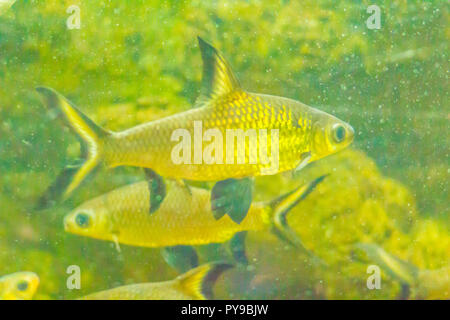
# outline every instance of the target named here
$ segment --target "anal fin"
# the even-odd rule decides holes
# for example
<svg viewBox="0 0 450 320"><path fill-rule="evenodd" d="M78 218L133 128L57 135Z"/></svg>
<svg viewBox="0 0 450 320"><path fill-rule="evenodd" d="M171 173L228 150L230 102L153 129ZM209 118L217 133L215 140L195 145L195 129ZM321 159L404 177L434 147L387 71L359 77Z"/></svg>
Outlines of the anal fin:
<svg viewBox="0 0 450 320"><path fill-rule="evenodd" d="M226 214L235 222L239 224L244 220L250 207L252 200L253 179L249 178L237 179L233 178L217 182L212 189L211 194L211 208L215 219L217 220L221 218Z"/></svg>

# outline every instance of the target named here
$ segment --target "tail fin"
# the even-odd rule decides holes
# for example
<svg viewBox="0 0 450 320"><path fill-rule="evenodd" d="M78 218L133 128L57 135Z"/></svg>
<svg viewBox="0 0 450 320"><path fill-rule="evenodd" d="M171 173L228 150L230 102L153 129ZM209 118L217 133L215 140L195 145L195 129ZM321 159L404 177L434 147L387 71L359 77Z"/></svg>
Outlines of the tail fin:
<svg viewBox="0 0 450 320"><path fill-rule="evenodd" d="M419 273L419 269L415 266L407 262L402 260L387 252L380 247L374 244L364 243L359 243L355 245L355 247L364 251L370 260L379 265L387 274L398 281L403 284L411 285L415 282L417 278Z"/></svg>
<svg viewBox="0 0 450 320"><path fill-rule="evenodd" d="M311 182L281 196L271 201L269 205L272 209L273 214L272 219L272 232L282 240L299 249L311 257L313 262L324 265L325 263L318 257L304 246L301 240L287 222L287 215L294 206L298 205L298 203L306 198L315 188L319 183L323 181L326 176L326 174L317 178Z"/></svg>
<svg viewBox="0 0 450 320"><path fill-rule="evenodd" d="M213 299L213 295L212 288L215 282L220 275L226 270L232 267L234 265L220 262L215 262L213 263L205 264L189 271L186 273L181 275L175 280L180 286L182 291L187 294L198 300Z"/></svg>
<svg viewBox="0 0 450 320"><path fill-rule="evenodd" d="M66 199L80 184L90 172L100 164L101 160L101 156L102 142L104 137L111 133L101 128L79 110L76 106L61 95L52 89L43 87L35 88L41 95L44 102L48 107L62 112L66 121L82 141L82 150L85 150L85 161L75 173L71 174L71 178L61 190L59 195L62 199Z"/></svg>

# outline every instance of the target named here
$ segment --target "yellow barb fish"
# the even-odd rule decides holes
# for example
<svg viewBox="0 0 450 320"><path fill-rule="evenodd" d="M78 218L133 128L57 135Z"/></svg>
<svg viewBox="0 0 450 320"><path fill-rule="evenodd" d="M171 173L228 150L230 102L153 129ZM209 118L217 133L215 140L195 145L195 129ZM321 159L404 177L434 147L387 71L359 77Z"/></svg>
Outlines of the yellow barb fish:
<svg viewBox="0 0 450 320"><path fill-rule="evenodd" d="M214 263L206 264L191 270L173 280L154 283L146 283L123 286L108 290L103 291L86 296L80 299L87 300L198 300L213 299L212 287L215 282L222 272L232 267L230 264L220 263Z"/></svg>
<svg viewBox="0 0 450 320"><path fill-rule="evenodd" d="M234 241L244 241L242 232L249 231L271 230L279 237L309 254L296 234L288 225L286 219L287 213L302 200L323 180L323 176L286 194L271 201L256 203L252 204L246 217L241 224L236 224L227 215L216 221L211 214L210 201L210 192L205 189L182 186L172 181L167 184L168 188L166 197L154 213L150 215L153 180L158 178L151 176L149 180L125 186L83 203L67 215L64 220L65 230L70 233L114 242L128 245L148 247L167 247L183 245L201 245L226 242L235 236ZM237 260L246 263L244 246L238 242L231 252Z"/></svg>
<svg viewBox="0 0 450 320"><path fill-rule="evenodd" d="M416 299L450 299L450 266L435 270L421 270L415 266L394 256L375 244L358 244L357 247L365 251L369 258L375 262L391 277L399 282L408 289L407 295L411 298Z"/></svg>
<svg viewBox="0 0 450 320"><path fill-rule="evenodd" d="M35 273L29 272L18 272L6 276L0 277L0 300L31 300L33 297L39 285L39 277Z"/></svg>
<svg viewBox="0 0 450 320"><path fill-rule="evenodd" d="M243 220L251 204L252 194L251 176L270 175L303 167L310 162L320 159L345 148L353 141L354 131L350 125L328 114L291 99L243 91L225 58L213 47L199 38L199 43L203 61L203 80L201 94L193 109L137 126L121 132L113 132L100 128L72 103L51 89L41 87L37 89L47 106L61 110L69 124L87 145L86 161L62 190L65 199L95 167L101 164L111 168L124 165L150 168L163 177L199 181L218 181L212 189L211 206L216 220L227 213L237 224Z"/></svg>

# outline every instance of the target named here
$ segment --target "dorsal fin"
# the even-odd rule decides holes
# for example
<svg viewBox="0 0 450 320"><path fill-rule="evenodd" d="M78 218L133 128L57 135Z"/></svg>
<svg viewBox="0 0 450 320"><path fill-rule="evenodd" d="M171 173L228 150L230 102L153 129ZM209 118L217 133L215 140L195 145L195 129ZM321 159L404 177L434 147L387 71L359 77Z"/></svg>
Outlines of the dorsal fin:
<svg viewBox="0 0 450 320"><path fill-rule="evenodd" d="M230 66L221 53L217 51L214 47L199 37L198 37L203 63L203 69L201 94L197 100L197 104L203 104L211 100L214 100L218 98L223 97L233 92L242 91L241 87Z"/></svg>
<svg viewBox="0 0 450 320"><path fill-rule="evenodd" d="M189 271L181 275L174 280L180 285L182 291L186 294L190 296L194 299L198 300L213 299L212 287L219 276L223 272L228 269L232 267L233 265L227 263L217 262L207 264L203 265Z"/></svg>

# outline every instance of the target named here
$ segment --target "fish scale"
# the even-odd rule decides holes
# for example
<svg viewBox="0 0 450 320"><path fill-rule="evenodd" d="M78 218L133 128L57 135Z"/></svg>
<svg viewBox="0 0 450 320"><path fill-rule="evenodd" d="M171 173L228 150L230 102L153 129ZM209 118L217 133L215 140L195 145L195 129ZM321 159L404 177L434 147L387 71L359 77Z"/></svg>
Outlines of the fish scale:
<svg viewBox="0 0 450 320"><path fill-rule="evenodd" d="M70 168L63 171L63 177L55 181L65 186L50 186L47 199L60 197L64 199L79 186L86 176L102 163L107 167L132 166L147 168L165 178L198 181L217 181L211 191L211 206L214 217L218 219L224 215L230 216L234 222L241 223L247 212L253 195L251 177L263 175L271 175L290 170L299 170L309 163L339 151L348 146L353 141L354 131L350 125L330 115L294 100L286 98L247 92L242 89L224 57L214 48L199 38L204 68L201 93L193 109L140 125L121 132L112 132L99 127L69 101L49 88L37 88L47 104L62 111L71 127L84 140L85 162L76 170ZM233 185L237 188L238 192L233 192Z"/></svg>
<svg viewBox="0 0 450 320"><path fill-rule="evenodd" d="M257 130L262 129L267 130L267 141L270 145L270 130L275 129L279 130L279 171L294 169L302 153L310 151L309 147L312 136L301 127L295 127L292 123L292 118L295 113L287 108L288 99L282 103L271 97L242 93L238 102L219 103L220 108L215 105L192 110L181 114L184 116L177 115L136 127L120 133L111 135L106 142L109 152L105 153L105 162L111 166L128 165L143 167L150 167L163 176L181 178L190 180L207 181L222 180L230 177L238 178L260 174L262 168L268 168L271 164L262 164L259 160L259 154L255 154L258 160L256 164L248 164L248 142L246 146L246 160L244 164L226 164L225 149L223 153L223 164L175 164L171 158L171 151L175 143L171 139L172 133L177 129L186 129L193 140L194 134L194 121L201 121L203 133L209 129L218 129L222 135L224 148L226 144L226 131L230 129L240 129L244 130L253 129ZM306 122L310 119L296 119L297 122ZM191 143L191 157L194 152L194 143ZM208 143L204 142L202 148L202 155ZM233 155L237 155L236 145ZM261 143L258 138L258 151Z"/></svg>
<svg viewBox="0 0 450 320"><path fill-rule="evenodd" d="M144 181L123 187L101 196L88 201L76 209L76 212L84 212L91 213L95 222L100 226L93 235L89 229L89 236L96 238L138 246L153 247L173 246L182 243L188 245L197 245L227 241L237 232L245 230L261 230L267 227L267 210L264 206L259 204L252 206L247 216L241 224L236 224L228 217L224 217L217 222L213 217L210 206L210 192L204 189L196 188L187 189L174 182L168 182L168 195L156 212L150 215L150 194L148 183ZM71 231L70 216L65 220L66 230ZM99 212L104 214L94 216L94 212ZM77 227L72 223L72 229Z"/></svg>
<svg viewBox="0 0 450 320"><path fill-rule="evenodd" d="M78 235L115 242L118 248L120 244L148 247L169 247L223 243L231 239L230 246L237 259L243 256L235 252L246 252L242 244L244 231L271 231L282 240L312 256L311 252L305 248L300 240L286 222L286 216L289 211L307 196L323 180L324 176L319 177L307 184L303 185L268 202L256 202L251 205L246 216L240 224L236 224L228 215L216 220L211 211L209 190L186 186L170 180L165 183L165 195L164 200L151 210L155 203L151 202L153 190L163 190L154 188L154 180L163 181L153 174L146 173L150 180L136 183L116 189L108 193L83 203L64 218L64 226L66 231Z"/></svg>

